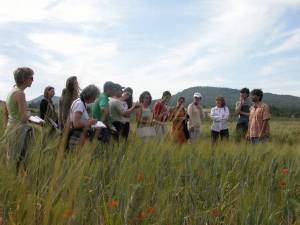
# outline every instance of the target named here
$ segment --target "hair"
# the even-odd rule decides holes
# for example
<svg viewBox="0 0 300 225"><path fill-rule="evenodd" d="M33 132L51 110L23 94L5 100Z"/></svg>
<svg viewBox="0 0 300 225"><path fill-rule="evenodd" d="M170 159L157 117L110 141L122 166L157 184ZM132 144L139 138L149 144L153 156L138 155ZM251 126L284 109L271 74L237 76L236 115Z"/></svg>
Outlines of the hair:
<svg viewBox="0 0 300 225"><path fill-rule="evenodd" d="M49 98L48 93L49 91L53 89L54 91L54 87L50 86L47 86L44 90L44 98L48 99ZM50 99L49 99L50 101L52 100Z"/></svg>
<svg viewBox="0 0 300 225"><path fill-rule="evenodd" d="M254 89L251 91L251 95L255 95L258 96L260 101L263 99L263 91L260 89Z"/></svg>
<svg viewBox="0 0 300 225"><path fill-rule="evenodd" d="M225 98L222 96L217 96L216 99L216 101L221 101L221 106L224 107L226 106Z"/></svg>
<svg viewBox="0 0 300 225"><path fill-rule="evenodd" d="M145 91L140 95L139 100L140 101L138 102L143 103L143 101L146 95L148 95L150 97L149 101L149 105L150 105L152 101L152 97L149 91Z"/></svg>
<svg viewBox="0 0 300 225"><path fill-rule="evenodd" d="M180 96L177 100L178 103L181 99L182 100L185 102L185 98L182 96Z"/></svg>
<svg viewBox="0 0 300 225"><path fill-rule="evenodd" d="M17 86L19 86L23 85L25 81L29 78L33 76L34 72L31 68L27 67L20 67L16 69L13 74L14 74L14 79L16 83Z"/></svg>
<svg viewBox="0 0 300 225"><path fill-rule="evenodd" d="M164 91L162 97L171 96L171 95L170 91Z"/></svg>
<svg viewBox="0 0 300 225"><path fill-rule="evenodd" d="M112 90L116 89L116 84L110 81L108 81L104 83L103 89L104 93L106 93Z"/></svg>
<svg viewBox="0 0 300 225"><path fill-rule="evenodd" d="M248 96L250 92L248 88L242 88L240 91L240 93L246 93Z"/></svg>
<svg viewBox="0 0 300 225"><path fill-rule="evenodd" d="M77 86L74 84L77 82L77 78L76 76L72 76L68 78L66 82L66 87L63 89L62 94L63 97L67 96L71 98L72 100L71 102L77 98L79 94L79 90L80 90L77 84Z"/></svg>
<svg viewBox="0 0 300 225"><path fill-rule="evenodd" d="M100 94L100 91L98 87L94 85L90 84L92 85L89 85L83 89L80 95L80 98L83 100L94 100L98 98Z"/></svg>
<svg viewBox="0 0 300 225"><path fill-rule="evenodd" d="M125 100L126 104L127 102L128 108L131 108L133 104L133 95L132 97L133 93L133 89L129 87L126 88L122 91L130 93L130 96Z"/></svg>

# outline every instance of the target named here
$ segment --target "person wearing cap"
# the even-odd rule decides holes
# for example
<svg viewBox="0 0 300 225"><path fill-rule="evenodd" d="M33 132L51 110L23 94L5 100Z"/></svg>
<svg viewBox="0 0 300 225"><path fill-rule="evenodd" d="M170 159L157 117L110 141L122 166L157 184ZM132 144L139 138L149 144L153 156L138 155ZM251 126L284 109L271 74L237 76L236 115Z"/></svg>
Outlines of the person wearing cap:
<svg viewBox="0 0 300 225"><path fill-rule="evenodd" d="M127 140L129 132L129 122L131 114L131 112L132 114L137 106L138 108L138 104L133 104L129 109L126 100L132 96L132 92L133 92L131 88L126 88L123 92L122 88L123 89L119 84L116 84L116 89L114 94L113 97L109 98L109 104L110 110L112 117L112 123L115 128L117 129L116 137L118 140L120 136L126 139Z"/></svg>
<svg viewBox="0 0 300 225"><path fill-rule="evenodd" d="M213 123L211 127L211 135L212 143L215 144L219 138L222 140L227 139L229 138L229 134L228 125L227 123L229 118L229 110L227 106L226 105L224 97L220 96L219 96L217 97L216 98L216 106L212 108L210 114L210 118L212 119Z"/></svg>
<svg viewBox="0 0 300 225"><path fill-rule="evenodd" d="M190 139L193 140L197 139L200 135L201 131L201 121L204 117L204 114L203 109L200 103L202 97L201 93L197 92L193 94L193 101L188 107L187 112L189 116L188 128L190 133Z"/></svg>
<svg viewBox="0 0 300 225"><path fill-rule="evenodd" d="M167 130L167 123L169 112L167 105L171 98L171 93L168 91L164 91L161 99L156 102L153 109L154 118L155 126L156 133L157 137L162 137L166 134Z"/></svg>
<svg viewBox="0 0 300 225"><path fill-rule="evenodd" d="M248 130L248 126L250 111L251 103L249 100L249 94L250 92L248 88L242 88L240 91L240 96L239 101L236 102L235 113L238 117L236 128L236 141L239 142L242 138L246 138L246 135Z"/></svg>

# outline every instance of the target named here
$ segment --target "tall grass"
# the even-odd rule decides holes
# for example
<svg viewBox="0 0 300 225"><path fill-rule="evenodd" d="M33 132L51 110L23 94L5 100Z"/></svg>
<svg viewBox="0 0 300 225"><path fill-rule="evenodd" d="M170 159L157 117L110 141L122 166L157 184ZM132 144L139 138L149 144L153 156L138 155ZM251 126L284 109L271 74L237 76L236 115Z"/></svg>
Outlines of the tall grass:
<svg viewBox="0 0 300 225"><path fill-rule="evenodd" d="M273 122L273 139L271 143L255 146L244 143L236 144L232 141L218 145L214 148L210 146L208 123L205 123L203 138L197 142L180 147L174 144L171 139L163 142L151 141L143 144L132 135L129 142L104 146L96 142L86 144L83 148L65 156L61 143L61 138L55 135L51 136L46 128L36 133L35 140L31 143L26 160L26 171L22 171L16 177L14 165L6 162L5 146L0 144L0 200L1 216L7 224L34 224L38 225L59 224L90 225L111 224L130 225L153 224L161 225L194 224L208 224L255 225L300 224L300 163L299 122Z"/></svg>

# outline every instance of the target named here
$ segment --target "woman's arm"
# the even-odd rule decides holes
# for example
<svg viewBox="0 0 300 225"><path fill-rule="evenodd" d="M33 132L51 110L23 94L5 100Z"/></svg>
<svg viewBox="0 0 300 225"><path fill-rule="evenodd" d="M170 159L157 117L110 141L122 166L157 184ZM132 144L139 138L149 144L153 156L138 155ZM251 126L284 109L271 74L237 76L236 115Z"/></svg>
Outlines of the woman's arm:
<svg viewBox="0 0 300 225"><path fill-rule="evenodd" d="M228 107L225 107L224 110L224 114L222 116L223 121L224 120L228 120L230 114L229 111Z"/></svg>
<svg viewBox="0 0 300 225"><path fill-rule="evenodd" d="M40 117L43 119L45 119L45 117L47 113L48 105L48 101L47 101L43 99L40 104Z"/></svg>
<svg viewBox="0 0 300 225"><path fill-rule="evenodd" d="M89 119L85 121L83 121L81 120L82 114L82 112L75 112L74 115L73 122L73 126L75 129L88 127L96 123L97 121L94 119Z"/></svg>
<svg viewBox="0 0 300 225"><path fill-rule="evenodd" d="M14 100L16 101L18 108L18 110L21 116L21 121L24 122L28 122L30 115L30 113L28 113L27 108L26 100L25 95L23 91L20 91L16 92L14 96Z"/></svg>
<svg viewBox="0 0 300 225"><path fill-rule="evenodd" d="M216 112L214 108L212 108L210 114L210 118L214 121L221 121L222 117Z"/></svg>

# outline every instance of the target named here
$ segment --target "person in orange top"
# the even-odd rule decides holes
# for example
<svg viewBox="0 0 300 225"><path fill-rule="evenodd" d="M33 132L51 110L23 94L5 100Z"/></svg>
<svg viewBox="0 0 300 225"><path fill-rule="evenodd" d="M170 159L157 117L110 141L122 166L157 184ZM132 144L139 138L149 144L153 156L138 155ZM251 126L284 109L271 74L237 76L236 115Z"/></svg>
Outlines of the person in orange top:
<svg viewBox="0 0 300 225"><path fill-rule="evenodd" d="M182 144L186 142L188 138L188 136L186 132L187 131L187 127L186 123L187 115L186 111L184 107L185 99L184 97L179 97L178 101L177 99L177 104L170 114L170 119L172 122L172 134L178 144Z"/></svg>
<svg viewBox="0 0 300 225"><path fill-rule="evenodd" d="M156 102L153 108L153 113L155 125L155 129L156 131L157 137L162 137L166 134L167 130L167 123L169 111L167 105L171 98L171 93L168 91L164 91L161 99Z"/></svg>
<svg viewBox="0 0 300 225"><path fill-rule="evenodd" d="M254 103L254 104L250 109L249 124L247 136L251 143L255 144L264 142L269 140L270 134L269 119L270 121L271 117L270 111L268 105L262 102L263 95L263 91L260 89L255 89L251 91L251 98Z"/></svg>

